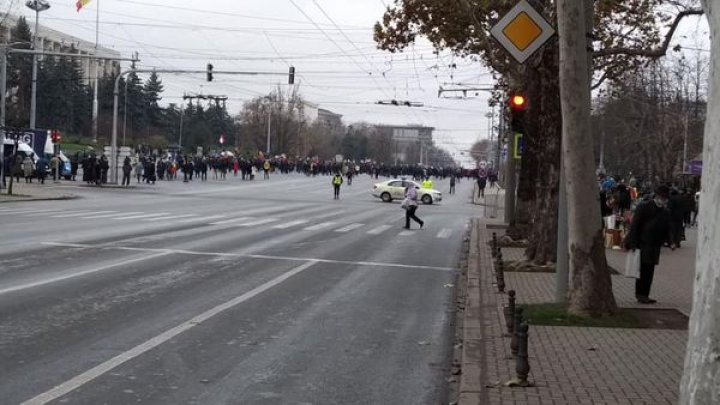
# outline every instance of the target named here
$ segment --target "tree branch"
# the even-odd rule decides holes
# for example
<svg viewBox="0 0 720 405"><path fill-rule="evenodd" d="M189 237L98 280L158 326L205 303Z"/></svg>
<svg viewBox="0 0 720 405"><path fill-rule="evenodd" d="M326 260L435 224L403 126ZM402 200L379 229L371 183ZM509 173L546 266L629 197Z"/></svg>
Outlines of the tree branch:
<svg viewBox="0 0 720 405"><path fill-rule="evenodd" d="M689 9L679 12L665 37L663 43L659 48L653 49L646 49L630 48L626 47L603 49L593 52L593 58L597 58L617 55L642 56L652 58L658 58L665 55L669 46L673 36L682 19L685 17L693 15L701 15L704 13L702 9Z"/></svg>
<svg viewBox="0 0 720 405"><path fill-rule="evenodd" d="M608 77L608 76L607 72L604 72L597 82L595 84L591 85L591 90L594 90L601 86L606 80Z"/></svg>

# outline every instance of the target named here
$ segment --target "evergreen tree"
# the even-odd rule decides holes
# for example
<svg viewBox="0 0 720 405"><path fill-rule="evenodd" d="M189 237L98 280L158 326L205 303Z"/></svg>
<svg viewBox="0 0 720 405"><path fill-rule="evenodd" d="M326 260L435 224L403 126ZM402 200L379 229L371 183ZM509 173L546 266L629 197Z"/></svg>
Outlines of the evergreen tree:
<svg viewBox="0 0 720 405"><path fill-rule="evenodd" d="M147 122L152 128L156 128L160 126L163 112L158 103L162 98L160 96L164 89L162 83L157 74L153 72L150 77L145 83L143 90L145 100L147 104Z"/></svg>
<svg viewBox="0 0 720 405"><path fill-rule="evenodd" d="M11 126L20 127L28 126L29 122L30 111L32 76L32 55L22 54L10 54L8 58L8 83L7 87L11 96L8 102L7 124ZM30 29L25 18L20 16L16 25L11 31L11 36L14 42L24 42L31 43L32 37Z"/></svg>

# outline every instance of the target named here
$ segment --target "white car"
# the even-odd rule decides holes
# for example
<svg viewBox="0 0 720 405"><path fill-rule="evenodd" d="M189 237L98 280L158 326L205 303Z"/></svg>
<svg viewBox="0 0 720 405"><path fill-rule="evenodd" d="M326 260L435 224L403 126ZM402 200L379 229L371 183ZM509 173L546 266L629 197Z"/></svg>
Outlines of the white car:
<svg viewBox="0 0 720 405"><path fill-rule="evenodd" d="M400 200L404 199L406 187L415 187L417 190L419 200L424 204L431 204L442 201L442 194L439 190L423 188L420 184L413 181L399 179L395 179L374 184L371 194L385 202L390 202L393 200Z"/></svg>

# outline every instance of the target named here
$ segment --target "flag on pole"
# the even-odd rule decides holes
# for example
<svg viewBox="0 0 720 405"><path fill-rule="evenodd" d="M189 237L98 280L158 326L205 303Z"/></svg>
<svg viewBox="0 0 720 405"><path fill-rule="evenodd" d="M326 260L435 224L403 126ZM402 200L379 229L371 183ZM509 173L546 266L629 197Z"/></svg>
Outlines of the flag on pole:
<svg viewBox="0 0 720 405"><path fill-rule="evenodd" d="M76 4L77 12L80 12L81 9L93 0L77 0Z"/></svg>

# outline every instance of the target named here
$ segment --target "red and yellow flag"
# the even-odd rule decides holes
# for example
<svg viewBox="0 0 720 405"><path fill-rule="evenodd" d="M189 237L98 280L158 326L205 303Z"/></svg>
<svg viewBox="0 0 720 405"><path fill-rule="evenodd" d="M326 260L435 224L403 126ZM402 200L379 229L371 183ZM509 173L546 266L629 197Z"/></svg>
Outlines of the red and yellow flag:
<svg viewBox="0 0 720 405"><path fill-rule="evenodd" d="M78 12L85 6L93 0L77 0L76 4L77 12Z"/></svg>

